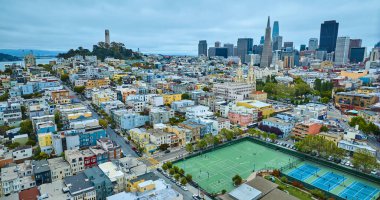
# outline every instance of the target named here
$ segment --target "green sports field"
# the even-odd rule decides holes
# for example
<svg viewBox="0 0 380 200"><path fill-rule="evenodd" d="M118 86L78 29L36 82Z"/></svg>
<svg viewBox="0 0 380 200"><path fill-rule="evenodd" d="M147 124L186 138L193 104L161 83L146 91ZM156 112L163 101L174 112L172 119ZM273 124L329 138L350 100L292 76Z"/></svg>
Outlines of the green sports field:
<svg viewBox="0 0 380 200"><path fill-rule="evenodd" d="M199 184L204 189L210 193L214 193L221 192L221 190L225 189L229 192L234 188L232 178L234 175L238 174L245 180L255 169L255 171L263 169L278 169L290 163L299 162L299 159L295 157L263 146L249 141L243 141L238 143L237 143L209 152L173 164L184 169L186 173L192 174L193 180Z"/></svg>

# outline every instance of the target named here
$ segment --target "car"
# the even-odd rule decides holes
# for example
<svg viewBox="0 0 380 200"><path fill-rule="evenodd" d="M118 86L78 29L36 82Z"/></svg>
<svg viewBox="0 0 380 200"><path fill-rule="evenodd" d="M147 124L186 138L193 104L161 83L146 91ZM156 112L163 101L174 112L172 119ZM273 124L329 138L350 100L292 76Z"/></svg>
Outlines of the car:
<svg viewBox="0 0 380 200"><path fill-rule="evenodd" d="M170 153L170 150L166 150L165 153Z"/></svg>
<svg viewBox="0 0 380 200"><path fill-rule="evenodd" d="M201 200L202 198L201 197L197 195L193 195L193 197L192 195L193 199L197 200Z"/></svg>
<svg viewBox="0 0 380 200"><path fill-rule="evenodd" d="M157 171L162 172L162 169L161 168L157 168Z"/></svg>
<svg viewBox="0 0 380 200"><path fill-rule="evenodd" d="M372 170L371 173L371 174L376 175L377 173L377 171L376 170Z"/></svg>
<svg viewBox="0 0 380 200"><path fill-rule="evenodd" d="M181 187L184 191L188 191L187 187L183 186Z"/></svg>

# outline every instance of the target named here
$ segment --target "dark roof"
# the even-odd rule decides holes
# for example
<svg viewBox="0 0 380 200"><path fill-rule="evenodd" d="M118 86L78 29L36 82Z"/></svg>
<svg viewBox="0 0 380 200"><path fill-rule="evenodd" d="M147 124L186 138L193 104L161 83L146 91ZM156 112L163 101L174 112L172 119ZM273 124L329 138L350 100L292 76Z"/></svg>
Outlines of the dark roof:
<svg viewBox="0 0 380 200"><path fill-rule="evenodd" d="M263 200L273 200L275 199L280 200L278 199L285 200L295 200L299 199L286 193L278 189L275 189L273 190L269 193L260 199Z"/></svg>
<svg viewBox="0 0 380 200"><path fill-rule="evenodd" d="M33 147L30 145L23 145L25 146L20 146L15 148L13 151L17 151L27 149L29 149Z"/></svg>
<svg viewBox="0 0 380 200"><path fill-rule="evenodd" d="M37 200L39 195L40 195L39 191L37 187L35 187L19 192L19 200Z"/></svg>
<svg viewBox="0 0 380 200"><path fill-rule="evenodd" d="M69 188L70 193L73 194L79 191L86 189L94 189L92 182L88 179L84 172L81 172L77 174L77 175L65 177L64 180L65 185Z"/></svg>
<svg viewBox="0 0 380 200"><path fill-rule="evenodd" d="M32 163L34 173L37 174L50 171L50 168L48 163L47 160L42 160L36 161L38 160L33 160Z"/></svg>
<svg viewBox="0 0 380 200"><path fill-rule="evenodd" d="M84 174L86 175L88 179L96 185L100 184L104 182L107 185L112 185L112 182L97 165L96 167L94 167L84 170Z"/></svg>
<svg viewBox="0 0 380 200"><path fill-rule="evenodd" d="M150 180L154 181L159 179L160 178L153 173L154 172L151 172L138 176L134 179L133 178L133 182L136 182L142 180Z"/></svg>

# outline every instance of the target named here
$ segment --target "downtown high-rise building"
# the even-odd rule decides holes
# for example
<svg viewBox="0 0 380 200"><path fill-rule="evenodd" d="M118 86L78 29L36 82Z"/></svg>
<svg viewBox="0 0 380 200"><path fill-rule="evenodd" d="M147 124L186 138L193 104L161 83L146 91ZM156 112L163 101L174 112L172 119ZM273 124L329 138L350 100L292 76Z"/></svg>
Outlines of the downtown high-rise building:
<svg viewBox="0 0 380 200"><path fill-rule="evenodd" d="M105 43L108 45L110 45L110 34L108 29L106 29L105 32Z"/></svg>
<svg viewBox="0 0 380 200"><path fill-rule="evenodd" d="M252 53L253 43L253 39L251 38L238 38L237 45L237 55L241 60L242 63L245 63L246 60L245 59L247 54Z"/></svg>
<svg viewBox="0 0 380 200"><path fill-rule="evenodd" d="M260 40L260 44L263 45L265 40L265 37L263 36L261 36Z"/></svg>
<svg viewBox="0 0 380 200"><path fill-rule="evenodd" d="M233 56L234 56L234 44L226 43L222 46L226 48L227 48L228 51L227 52L228 57Z"/></svg>
<svg viewBox="0 0 380 200"><path fill-rule="evenodd" d="M313 51L317 50L318 48L318 38L310 38L309 41L308 46L308 50Z"/></svg>
<svg viewBox="0 0 380 200"><path fill-rule="evenodd" d="M300 47L300 51L305 51L306 49L306 45L305 44L301 44Z"/></svg>
<svg viewBox="0 0 380 200"><path fill-rule="evenodd" d="M272 41L273 51L280 50L282 49L282 38L283 40L282 36L275 36L277 37L273 37L273 43Z"/></svg>
<svg viewBox="0 0 380 200"><path fill-rule="evenodd" d="M350 48L350 50L349 59L350 63L359 63L363 62L365 57L366 57L366 48L364 47L352 47L354 48Z"/></svg>
<svg viewBox="0 0 380 200"><path fill-rule="evenodd" d="M350 59L351 53L351 48L360 48L362 44L362 40L360 39L350 39L349 49L349 53L348 54ZM350 60L351 62L351 59Z"/></svg>
<svg viewBox="0 0 380 200"><path fill-rule="evenodd" d="M321 24L320 35L320 40L319 49L327 51L327 53L331 53L331 52L335 51L336 44L337 40L339 25L335 20L330 20L332 21L325 21L325 22Z"/></svg>
<svg viewBox="0 0 380 200"><path fill-rule="evenodd" d="M265 30L265 38L262 55L261 54L261 59L260 66L261 68L270 67L270 66L272 59L272 54L271 37L271 32L270 21L270 17L268 16L267 26Z"/></svg>
<svg viewBox="0 0 380 200"><path fill-rule="evenodd" d="M274 38L279 36L279 22L278 21L274 21L272 33L272 40L274 40Z"/></svg>
<svg viewBox="0 0 380 200"><path fill-rule="evenodd" d="M334 61L336 65L343 65L347 63L348 63L348 57L350 38L348 37L338 37L337 39L335 51L335 59Z"/></svg>
<svg viewBox="0 0 380 200"><path fill-rule="evenodd" d="M217 48L221 47L221 42L220 41L216 41L215 44L216 49Z"/></svg>
<svg viewBox="0 0 380 200"><path fill-rule="evenodd" d="M207 41L205 40L200 40L198 44L198 56L203 56L201 55L206 56L208 55L207 52L208 51L207 46Z"/></svg>
<svg viewBox="0 0 380 200"><path fill-rule="evenodd" d="M292 48L293 50L294 47L294 43L292 42L284 42L284 48Z"/></svg>

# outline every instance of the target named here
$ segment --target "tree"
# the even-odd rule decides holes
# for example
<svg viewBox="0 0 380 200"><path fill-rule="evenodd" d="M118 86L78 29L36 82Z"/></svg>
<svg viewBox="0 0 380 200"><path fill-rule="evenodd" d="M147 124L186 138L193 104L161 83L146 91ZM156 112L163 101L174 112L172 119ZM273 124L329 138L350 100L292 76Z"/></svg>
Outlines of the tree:
<svg viewBox="0 0 380 200"><path fill-rule="evenodd" d="M216 145L220 143L220 140L218 136L214 136L213 139L213 144Z"/></svg>
<svg viewBox="0 0 380 200"><path fill-rule="evenodd" d="M209 92L211 90L207 87L203 87L202 90L206 92Z"/></svg>
<svg viewBox="0 0 380 200"><path fill-rule="evenodd" d="M178 181L180 177L180 174L176 173L175 175L174 173L174 177L176 181Z"/></svg>
<svg viewBox="0 0 380 200"><path fill-rule="evenodd" d="M29 120L25 120L20 123L20 128L19 133L22 134L26 134L30 135L28 134L32 133L33 129L32 121L28 119Z"/></svg>
<svg viewBox="0 0 380 200"><path fill-rule="evenodd" d="M75 86L74 88L74 92L81 94L83 94L84 90L85 90L85 86Z"/></svg>
<svg viewBox="0 0 380 200"><path fill-rule="evenodd" d="M178 172L180 175L184 175L185 172L181 167L178 171Z"/></svg>
<svg viewBox="0 0 380 200"><path fill-rule="evenodd" d="M169 144L161 144L159 147L159 148L161 151L165 151L169 148Z"/></svg>
<svg viewBox="0 0 380 200"><path fill-rule="evenodd" d="M10 149L13 149L19 147L20 145L20 143L16 142L12 143L8 143L6 146Z"/></svg>
<svg viewBox="0 0 380 200"><path fill-rule="evenodd" d="M187 179L184 177L183 177L180 182L182 184L180 185L184 185L183 186L187 184Z"/></svg>
<svg viewBox="0 0 380 200"><path fill-rule="evenodd" d="M104 119L99 119L99 126L100 124L103 128L107 128L108 126L108 121Z"/></svg>
<svg viewBox="0 0 380 200"><path fill-rule="evenodd" d="M29 139L26 143L26 145L36 146L34 145L36 145L36 141L34 140Z"/></svg>
<svg viewBox="0 0 380 200"><path fill-rule="evenodd" d="M168 167L166 163L165 162L162 166L162 168L165 172L168 168Z"/></svg>
<svg viewBox="0 0 380 200"><path fill-rule="evenodd" d="M193 153L193 146L190 142L189 144L186 144L185 148L187 152L191 153L192 151Z"/></svg>
<svg viewBox="0 0 380 200"><path fill-rule="evenodd" d="M236 174L232 179L232 181L233 181L235 186L237 186L241 184L242 182L242 177L241 179L240 175Z"/></svg>
<svg viewBox="0 0 380 200"><path fill-rule="evenodd" d="M323 126L320 128L320 132L328 132L328 130L329 130L327 126Z"/></svg>
<svg viewBox="0 0 380 200"><path fill-rule="evenodd" d="M353 160L353 164L355 167L356 168L364 170L366 172L368 172L377 167L378 165L377 161L375 156L372 155L372 153L365 149L360 149L355 152L354 151Z"/></svg>
<svg viewBox="0 0 380 200"><path fill-rule="evenodd" d="M329 102L329 98L328 97L324 97L320 99L320 102L324 104L327 104Z"/></svg>
<svg viewBox="0 0 380 200"><path fill-rule="evenodd" d="M272 132L269 136L269 138L273 141L277 139L277 135L273 133Z"/></svg>
<svg viewBox="0 0 380 200"><path fill-rule="evenodd" d="M27 119L27 114L26 116L27 112L26 114L26 108L23 104L21 107L22 119L23 120Z"/></svg>
<svg viewBox="0 0 380 200"><path fill-rule="evenodd" d="M9 97L8 93L9 94L8 92L3 93L5 94L0 95L0 101L7 101Z"/></svg>
<svg viewBox="0 0 380 200"><path fill-rule="evenodd" d="M169 169L172 168L173 164L170 162L168 162L166 163Z"/></svg>
<svg viewBox="0 0 380 200"><path fill-rule="evenodd" d="M181 95L183 101L185 99L190 99L190 95L186 93L184 93Z"/></svg>
<svg viewBox="0 0 380 200"><path fill-rule="evenodd" d="M65 73L63 74L61 74L61 81L63 82L67 82L65 81L69 80L69 75Z"/></svg>
<svg viewBox="0 0 380 200"><path fill-rule="evenodd" d="M118 86L119 85L122 85L123 83L123 78L121 76L117 81Z"/></svg>
<svg viewBox="0 0 380 200"><path fill-rule="evenodd" d="M206 147L207 146L207 142L204 140L202 139L197 142L197 147L198 149L202 149Z"/></svg>
<svg viewBox="0 0 380 200"><path fill-rule="evenodd" d="M186 178L188 182L192 181L192 175L190 174L186 174Z"/></svg>
<svg viewBox="0 0 380 200"><path fill-rule="evenodd" d="M176 174L177 173L179 172L179 167L177 166L173 166L173 168Z"/></svg>
<svg viewBox="0 0 380 200"><path fill-rule="evenodd" d="M169 170L169 174L172 175L174 175L175 171L173 168L170 168Z"/></svg>

